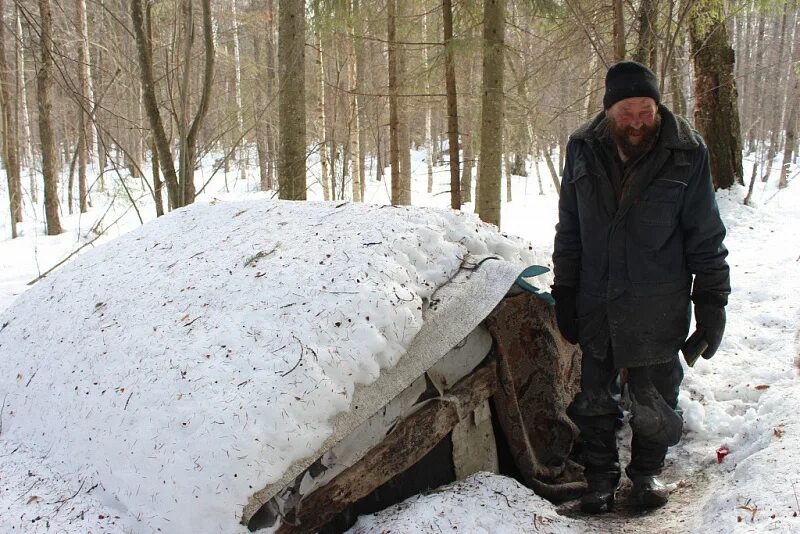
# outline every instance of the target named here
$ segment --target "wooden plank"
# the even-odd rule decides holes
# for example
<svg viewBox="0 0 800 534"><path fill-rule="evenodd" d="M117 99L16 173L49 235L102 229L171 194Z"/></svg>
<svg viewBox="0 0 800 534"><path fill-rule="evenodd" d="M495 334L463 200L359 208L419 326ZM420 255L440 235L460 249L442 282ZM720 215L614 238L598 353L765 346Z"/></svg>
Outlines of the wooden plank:
<svg viewBox="0 0 800 534"><path fill-rule="evenodd" d="M277 530L279 534L299 533L315 531L352 503L356 502L413 465L445 438L459 421L461 415L469 414L495 393L497 385L495 362L492 360L461 380L442 398L434 399L396 425L395 429L379 444L369 451L359 462L348 468L327 484L301 500L298 506L286 514L283 525Z"/></svg>

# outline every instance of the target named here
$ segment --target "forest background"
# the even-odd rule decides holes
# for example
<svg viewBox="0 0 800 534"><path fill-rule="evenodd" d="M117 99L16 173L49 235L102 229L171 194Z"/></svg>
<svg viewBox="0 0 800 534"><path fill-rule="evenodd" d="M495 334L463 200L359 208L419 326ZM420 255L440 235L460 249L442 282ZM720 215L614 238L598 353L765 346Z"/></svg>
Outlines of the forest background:
<svg viewBox="0 0 800 534"><path fill-rule="evenodd" d="M787 185L791 160L798 158L800 23L797 0L612 0L605 2L578 0L308 0L0 0L0 103L2 107L2 146L11 234L43 204L47 234L62 232L60 216L88 210L93 198L112 188L137 211L137 192L149 196L157 215L190 203L205 190L211 178L195 179L203 158L213 158L212 176L235 168L250 190L270 191L285 199L304 199L309 186L320 186L323 198L362 201L367 180L390 180L392 204L411 204L411 150L425 151L429 193L448 194L455 210L470 202L483 220L500 225L501 181L530 173L532 161L546 160L550 176L536 176L557 185L569 132L601 110L606 67L623 58L648 64L658 76L664 104L693 122L709 146L716 187L768 179L774 160L781 166L780 187ZM449 190L432 192L434 167L449 164ZM742 154L755 158L752 175L742 176Z"/></svg>

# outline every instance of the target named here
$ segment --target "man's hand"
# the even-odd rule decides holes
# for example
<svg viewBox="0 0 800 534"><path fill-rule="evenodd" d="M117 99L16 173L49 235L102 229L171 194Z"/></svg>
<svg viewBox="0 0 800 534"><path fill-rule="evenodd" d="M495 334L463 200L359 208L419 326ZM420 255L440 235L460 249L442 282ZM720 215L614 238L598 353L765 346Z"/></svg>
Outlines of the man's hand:
<svg viewBox="0 0 800 534"><path fill-rule="evenodd" d="M577 309L577 292L574 288L563 286L552 286L551 293L556 302L555 309L557 323L559 330L564 338L572 344L576 344L578 340Z"/></svg>
<svg viewBox="0 0 800 534"><path fill-rule="evenodd" d="M700 354L706 359L710 359L715 354L721 343L726 323L726 315L725 308L711 304L695 304L695 315L697 326L696 330L687 340L682 348L688 364L692 365Z"/></svg>

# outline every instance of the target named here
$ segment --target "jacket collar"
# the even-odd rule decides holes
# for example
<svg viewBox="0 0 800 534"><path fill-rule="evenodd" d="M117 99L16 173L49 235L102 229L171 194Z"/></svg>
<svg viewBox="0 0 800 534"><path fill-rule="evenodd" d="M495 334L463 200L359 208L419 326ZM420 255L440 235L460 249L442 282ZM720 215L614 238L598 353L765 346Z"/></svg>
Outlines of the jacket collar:
<svg viewBox="0 0 800 534"><path fill-rule="evenodd" d="M659 143L662 147L671 150L693 150L698 148L699 144L695 137L694 130L684 118L673 114L666 106L660 104L659 109L662 119ZM591 120L586 122L575 131L569 138L590 141L597 139L599 130L598 126L602 128L601 123L606 119L606 114L603 110Z"/></svg>

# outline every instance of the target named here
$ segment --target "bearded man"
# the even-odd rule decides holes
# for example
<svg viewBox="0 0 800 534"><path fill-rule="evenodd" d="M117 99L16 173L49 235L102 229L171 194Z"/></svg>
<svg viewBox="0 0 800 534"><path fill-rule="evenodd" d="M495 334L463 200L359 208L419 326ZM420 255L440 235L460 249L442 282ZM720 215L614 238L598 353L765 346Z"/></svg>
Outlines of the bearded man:
<svg viewBox="0 0 800 534"><path fill-rule="evenodd" d="M625 471L632 482L631 498L641 507L658 507L668 502L669 489L659 480L668 447L680 441L683 421L676 407L683 370L678 354L688 336L693 301L697 330L690 339L709 359L720 345L725 325L725 308L730 291L729 268L726 262L725 231L715 199L706 145L686 121L661 104L656 76L646 66L626 60L607 70L603 112L573 133L567 147L553 257L555 275L552 293L556 301L557 323L564 338L582 348L581 389L567 410L580 432L579 452L588 486L580 505L586 513L602 513L612 508L621 474L615 433L622 420L619 373L626 368L632 430L631 459Z"/></svg>

